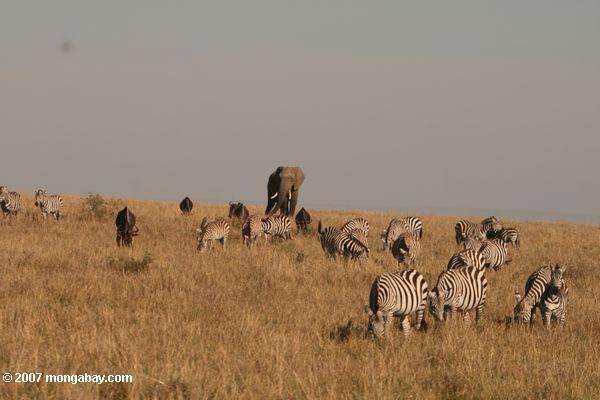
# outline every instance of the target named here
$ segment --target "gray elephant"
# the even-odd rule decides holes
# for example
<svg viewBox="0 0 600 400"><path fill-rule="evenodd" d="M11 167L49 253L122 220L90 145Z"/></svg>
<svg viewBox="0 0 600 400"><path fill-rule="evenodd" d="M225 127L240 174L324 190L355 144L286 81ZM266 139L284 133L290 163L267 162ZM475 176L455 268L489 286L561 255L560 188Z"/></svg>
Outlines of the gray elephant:
<svg viewBox="0 0 600 400"><path fill-rule="evenodd" d="M300 188L304 180L304 174L301 168L297 167L284 167L280 166L270 175L267 186L268 192L268 203L266 209L265 214L269 216L274 214L279 210L281 214L289 216L294 214L298 200Z"/></svg>

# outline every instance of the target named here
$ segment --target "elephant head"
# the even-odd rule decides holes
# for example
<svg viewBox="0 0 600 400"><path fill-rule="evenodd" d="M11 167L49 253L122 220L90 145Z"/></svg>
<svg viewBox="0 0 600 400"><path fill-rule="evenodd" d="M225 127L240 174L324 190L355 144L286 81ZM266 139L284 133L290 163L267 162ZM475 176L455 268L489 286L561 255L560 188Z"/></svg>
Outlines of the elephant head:
<svg viewBox="0 0 600 400"><path fill-rule="evenodd" d="M300 188L304 180L304 174L301 168L297 167L284 167L280 166L270 175L267 186L268 196L265 214L269 216L275 214L278 210L283 214L289 216L294 214L298 200Z"/></svg>

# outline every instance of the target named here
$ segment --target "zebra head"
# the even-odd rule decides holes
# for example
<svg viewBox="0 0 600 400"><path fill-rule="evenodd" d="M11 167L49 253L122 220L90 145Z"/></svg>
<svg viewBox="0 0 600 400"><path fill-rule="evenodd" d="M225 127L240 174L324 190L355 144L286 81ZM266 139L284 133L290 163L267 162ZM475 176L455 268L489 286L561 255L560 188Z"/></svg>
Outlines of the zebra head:
<svg viewBox="0 0 600 400"><path fill-rule="evenodd" d="M430 291L428 295L429 297L429 310L431 314L436 320L440 321L444 321L444 312L445 302L443 297L440 293L437 288Z"/></svg>
<svg viewBox="0 0 600 400"><path fill-rule="evenodd" d="M40 200L44 198L46 196L47 192L46 190L42 188L38 188L35 192L34 197L34 204L36 207L40 205Z"/></svg>
<svg viewBox="0 0 600 400"><path fill-rule="evenodd" d="M564 283L563 276L566 267L560 266L561 265L557 265L552 269L551 280L550 285L553 286L558 289L561 289Z"/></svg>
<svg viewBox="0 0 600 400"><path fill-rule="evenodd" d="M515 291L515 298L516 304L513 311L513 321L516 323L526 323L530 322L531 318L531 308L524 304L522 297L519 292L520 291Z"/></svg>
<svg viewBox="0 0 600 400"><path fill-rule="evenodd" d="M389 320L389 316L384 313L380 310L374 313L372 309L367 305L365 309L369 317L367 331L368 333L376 338L381 338L385 332L385 328Z"/></svg>

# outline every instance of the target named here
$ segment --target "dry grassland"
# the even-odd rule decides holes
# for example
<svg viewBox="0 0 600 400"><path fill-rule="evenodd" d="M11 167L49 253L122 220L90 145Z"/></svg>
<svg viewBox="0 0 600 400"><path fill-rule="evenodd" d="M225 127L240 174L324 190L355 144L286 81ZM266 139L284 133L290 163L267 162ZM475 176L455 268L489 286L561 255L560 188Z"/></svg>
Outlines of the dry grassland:
<svg viewBox="0 0 600 400"><path fill-rule="evenodd" d="M405 338L395 326L381 342L364 338L366 319L364 309L373 278L396 265L390 254L377 252L378 234L393 214L311 210L314 228L319 218L327 225L342 222L352 216L364 216L371 222L371 260L363 265L326 260L315 235L295 235L293 241L247 249L242 245L238 226L232 228L233 237L224 253L218 244L213 252L200 254L196 251L195 229L204 215L227 215L227 206L196 205L192 216L181 217L176 203L112 200L105 215L94 216L80 198L65 197L65 220L43 224L29 197L25 199L27 209L15 218L0 218L0 244L2 283L0 307L0 372L35 371L50 373L133 373L134 384L0 384L0 397L10 399L125 399L152 398L213 399L230 398L253 399L484 399L588 399L600 397L600 227L560 223L503 221L518 228L522 236L521 250L513 253L514 261L498 273L488 273L489 289L485 321L477 327L465 328L459 319L438 327L427 313L428 332L416 332ZM529 272L548 262L566 262L571 295L565 329L506 327L503 319L512 313L514 289L521 289ZM417 267L432 285L456 248L453 236L455 218L424 216L423 256ZM114 214L125 202L136 215L140 232L132 249L118 249L115 243ZM140 261L147 252L152 260L146 265Z"/></svg>

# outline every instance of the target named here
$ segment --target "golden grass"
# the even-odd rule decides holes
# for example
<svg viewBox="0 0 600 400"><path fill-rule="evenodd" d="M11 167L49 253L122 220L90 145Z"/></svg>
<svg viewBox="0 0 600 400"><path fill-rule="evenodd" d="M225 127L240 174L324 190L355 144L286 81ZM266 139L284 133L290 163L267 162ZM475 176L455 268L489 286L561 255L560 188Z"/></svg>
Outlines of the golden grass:
<svg viewBox="0 0 600 400"><path fill-rule="evenodd" d="M600 308L598 292L600 288L600 235L598 227L561 223L506 223L516 226L523 236L521 251L514 253L514 262L498 273L488 273L489 289L485 320L477 327L465 328L459 319L439 328L428 314L429 330L404 337L396 326L382 341L364 339L366 317L364 310L371 284L376 275L396 267L391 255L376 252L377 234L393 215L384 213L312 211L314 226L319 218L327 225L344 221L351 216L365 216L371 223L372 260L362 265L326 260L315 235L295 235L294 241L245 249L236 226L226 252L217 244L214 251L200 255L196 250L195 229L203 215L226 215L228 206L196 205L192 217L181 217L176 203L126 201L137 217L140 232L131 250L115 247L114 213L123 201L112 201L109 215L97 221L78 198L66 197L64 221L43 223L26 198L29 209L15 218L0 218L0 251L2 261L0 372L35 371L50 373L133 373L134 384L0 384L2 398L88 399L163 398L215 399L220 398L264 399L269 398L347 399L467 399L598 398L600 394ZM566 329L506 328L501 321L512 312L514 289L521 289L530 272L547 262L567 262L571 293ZM453 224L457 218L424 217L423 259L417 267L432 285L454 251ZM153 260L144 268L128 270L121 265L129 259L141 260L147 252Z"/></svg>

